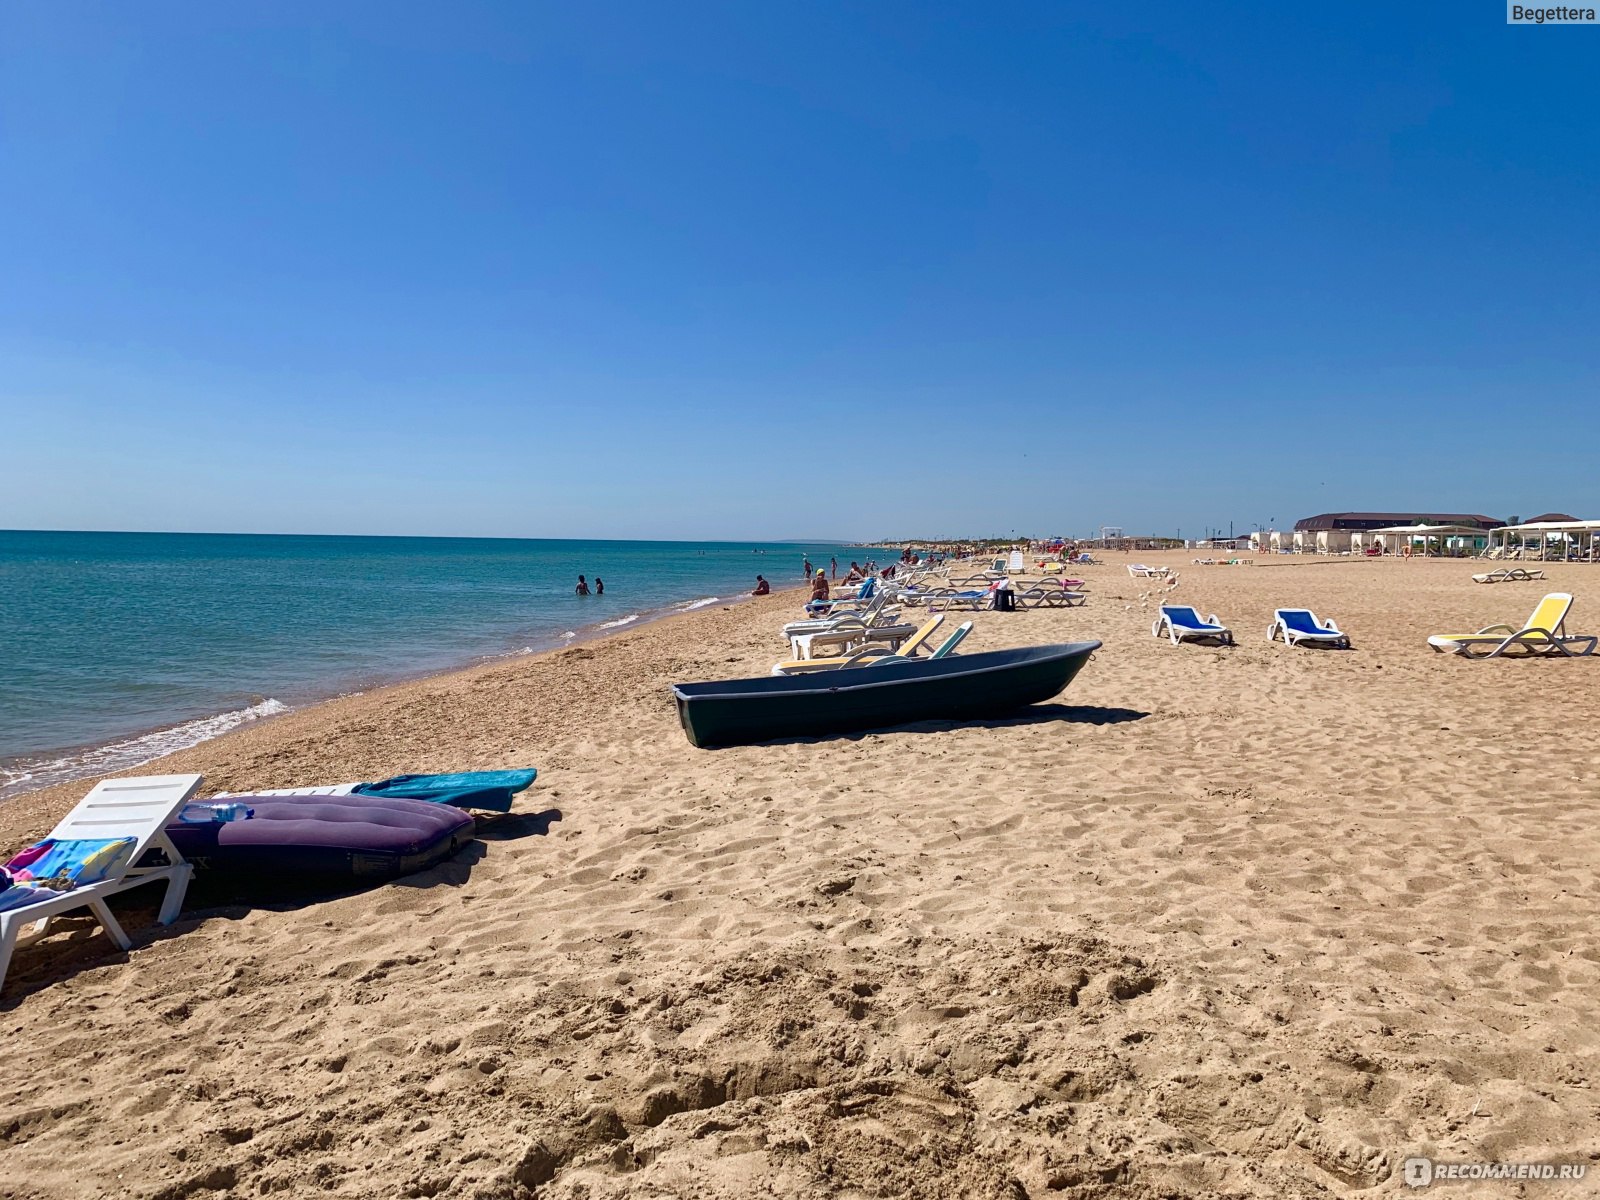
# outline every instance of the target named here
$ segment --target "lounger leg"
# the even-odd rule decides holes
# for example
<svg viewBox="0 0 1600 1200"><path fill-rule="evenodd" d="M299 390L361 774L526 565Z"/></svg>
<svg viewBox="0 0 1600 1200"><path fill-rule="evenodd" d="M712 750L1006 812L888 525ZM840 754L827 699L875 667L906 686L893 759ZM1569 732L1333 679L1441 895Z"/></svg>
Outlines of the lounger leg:
<svg viewBox="0 0 1600 1200"><path fill-rule="evenodd" d="M13 914L2 914L0 918L0 990L3 990L6 975L15 945L19 925L11 919Z"/></svg>
<svg viewBox="0 0 1600 1200"><path fill-rule="evenodd" d="M174 868L167 884L165 898L158 917L158 923L163 926L171 924L178 916L181 910L187 886L192 876L192 867L186 862Z"/></svg>
<svg viewBox="0 0 1600 1200"><path fill-rule="evenodd" d="M89 902L88 906L94 914L111 940L123 951L131 950L132 944L130 939L112 914L103 899L96 899Z"/></svg>

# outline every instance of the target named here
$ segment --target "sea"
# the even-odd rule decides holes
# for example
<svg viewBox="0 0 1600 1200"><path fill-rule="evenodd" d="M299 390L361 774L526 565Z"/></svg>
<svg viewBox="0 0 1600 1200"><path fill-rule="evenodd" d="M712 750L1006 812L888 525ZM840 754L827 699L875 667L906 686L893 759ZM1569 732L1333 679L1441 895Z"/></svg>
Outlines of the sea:
<svg viewBox="0 0 1600 1200"><path fill-rule="evenodd" d="M551 648L674 613L743 600L762 573L776 588L801 584L803 562L866 560L865 548L827 544L0 531L0 798L71 779L128 770L161 755L316 701L467 665ZM605 595L575 595L578 575L604 580Z"/></svg>

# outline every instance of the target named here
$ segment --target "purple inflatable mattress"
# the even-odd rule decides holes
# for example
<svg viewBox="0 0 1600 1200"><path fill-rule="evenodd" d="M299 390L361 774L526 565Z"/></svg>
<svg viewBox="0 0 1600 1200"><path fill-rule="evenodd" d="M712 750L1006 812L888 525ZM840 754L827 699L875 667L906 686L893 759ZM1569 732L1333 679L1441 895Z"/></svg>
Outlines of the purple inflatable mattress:
<svg viewBox="0 0 1600 1200"><path fill-rule="evenodd" d="M252 818L217 824L170 823L165 830L181 854L198 868L259 876L374 878L393 877L422 870L452 855L475 836L475 819L459 809L418 800L361 796L242 796L227 797L255 810Z"/></svg>

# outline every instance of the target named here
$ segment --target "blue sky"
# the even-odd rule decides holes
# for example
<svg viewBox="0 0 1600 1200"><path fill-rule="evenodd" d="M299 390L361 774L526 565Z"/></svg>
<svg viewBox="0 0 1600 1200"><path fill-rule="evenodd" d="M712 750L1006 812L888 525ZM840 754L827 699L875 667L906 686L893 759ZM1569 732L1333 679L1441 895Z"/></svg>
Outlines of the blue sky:
<svg viewBox="0 0 1600 1200"><path fill-rule="evenodd" d="M1082 531L1103 523L1185 535L1348 507L1600 515L1599 30L1507 26L1499 4L705 4L79 3L15 0L0 8L0 527L709 538Z"/></svg>

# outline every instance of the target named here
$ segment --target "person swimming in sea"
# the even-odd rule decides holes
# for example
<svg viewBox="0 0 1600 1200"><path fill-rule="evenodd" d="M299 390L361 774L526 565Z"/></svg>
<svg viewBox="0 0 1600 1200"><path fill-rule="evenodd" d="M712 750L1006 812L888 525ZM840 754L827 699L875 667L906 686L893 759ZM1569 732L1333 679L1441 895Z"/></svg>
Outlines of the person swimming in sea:
<svg viewBox="0 0 1600 1200"><path fill-rule="evenodd" d="M581 596L586 596L590 594L590 589L584 576L580 574L575 590L575 594Z"/></svg>

